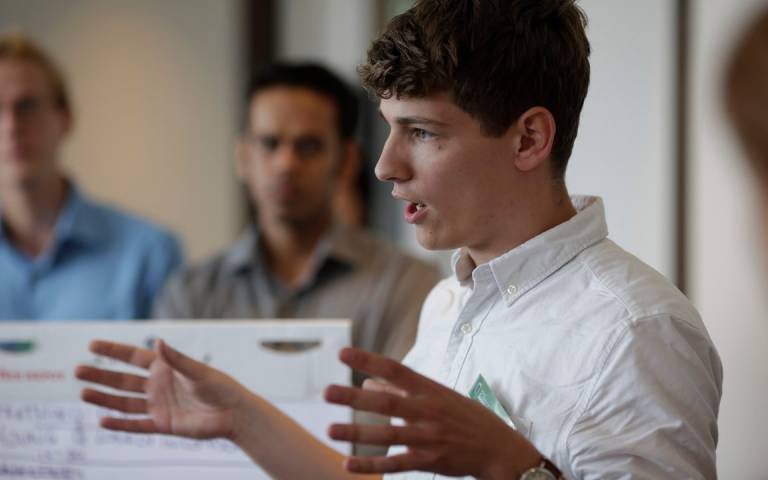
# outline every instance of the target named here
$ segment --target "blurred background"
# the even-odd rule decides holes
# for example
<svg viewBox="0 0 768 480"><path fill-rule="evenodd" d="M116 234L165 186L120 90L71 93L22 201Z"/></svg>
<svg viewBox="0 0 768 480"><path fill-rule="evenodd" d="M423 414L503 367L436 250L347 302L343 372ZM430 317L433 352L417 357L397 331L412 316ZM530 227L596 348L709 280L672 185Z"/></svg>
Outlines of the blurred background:
<svg viewBox="0 0 768 480"><path fill-rule="evenodd" d="M720 102L720 72L736 31L764 0L580 0L590 20L593 76L567 178L571 192L601 195L605 200L611 238L679 284L699 309L723 358L725 381L720 420L719 473L725 479L765 479L768 467L763 428L768 428L768 306L766 277L761 268L768 260L758 246L751 180L723 117ZM368 43L388 19L411 4L406 0L0 0L0 30L18 30L33 36L54 55L68 75L74 98L76 127L65 153L66 168L87 193L172 228L183 239L189 260L199 260L231 244L247 221L246 201L233 173L234 147L245 105L243 93L250 71L273 59L319 60L357 86L356 66L363 60ZM367 161L370 227L421 256L433 256L447 269L447 254L431 254L420 249L402 220L401 207L389 198L390 186L377 184L371 172L387 130L376 114L376 104L367 103L359 136Z"/></svg>

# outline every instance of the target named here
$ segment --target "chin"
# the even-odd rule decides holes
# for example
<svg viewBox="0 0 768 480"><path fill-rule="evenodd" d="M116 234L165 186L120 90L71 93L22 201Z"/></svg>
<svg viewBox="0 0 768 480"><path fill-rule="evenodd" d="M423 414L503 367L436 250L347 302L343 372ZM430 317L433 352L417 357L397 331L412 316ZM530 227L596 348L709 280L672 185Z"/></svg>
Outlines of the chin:
<svg viewBox="0 0 768 480"><path fill-rule="evenodd" d="M35 184L40 175L28 168L15 168L12 165L11 168L4 168L0 167L0 184L8 186L30 186Z"/></svg>
<svg viewBox="0 0 768 480"><path fill-rule="evenodd" d="M448 242L436 235L436 232L429 230L423 230L419 227L417 227L416 237L419 244L424 248L431 251L458 249L458 246L451 242Z"/></svg>
<svg viewBox="0 0 768 480"><path fill-rule="evenodd" d="M292 211L284 210L275 214L274 217L278 222L284 225L299 228L315 224L319 219L323 218L323 214L316 212L297 211L291 210Z"/></svg>

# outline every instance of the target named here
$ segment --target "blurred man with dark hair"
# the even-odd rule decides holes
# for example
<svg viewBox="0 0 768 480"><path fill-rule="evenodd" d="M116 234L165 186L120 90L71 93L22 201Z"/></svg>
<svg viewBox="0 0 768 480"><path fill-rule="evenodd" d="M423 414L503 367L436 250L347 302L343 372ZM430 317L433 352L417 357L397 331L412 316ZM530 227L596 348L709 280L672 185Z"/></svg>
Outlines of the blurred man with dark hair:
<svg viewBox="0 0 768 480"><path fill-rule="evenodd" d="M248 116L237 150L236 171L248 190L255 209L256 221L233 247L198 266L186 270L172 280L156 306L156 316L171 318L351 318L353 322L353 344L398 359L412 346L421 303L439 278L434 267L410 257L359 229L337 221L333 207L340 180L357 160L358 148L354 140L358 111L357 99L343 81L324 68L313 64L276 64L263 69L253 80L248 91Z"/></svg>
<svg viewBox="0 0 768 480"><path fill-rule="evenodd" d="M180 246L172 235L142 220L88 200L62 170L60 163L61 146L72 128L73 117L70 99L62 73L44 51L27 38L19 35L2 35L0 43L0 320L63 320L147 318L156 296L168 276L181 261Z"/></svg>

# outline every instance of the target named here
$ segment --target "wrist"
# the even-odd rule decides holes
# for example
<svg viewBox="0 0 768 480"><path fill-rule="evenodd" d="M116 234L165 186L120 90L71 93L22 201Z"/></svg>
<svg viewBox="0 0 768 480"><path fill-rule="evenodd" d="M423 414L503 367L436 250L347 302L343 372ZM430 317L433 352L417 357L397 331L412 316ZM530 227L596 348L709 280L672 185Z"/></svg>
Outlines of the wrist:
<svg viewBox="0 0 768 480"><path fill-rule="evenodd" d="M248 436L253 434L255 417L259 415L261 398L243 388L242 397L231 406L231 425L226 438L242 448L241 444L249 442Z"/></svg>
<svg viewBox="0 0 768 480"><path fill-rule="evenodd" d="M488 465L487 473L483 478L486 480L517 480L526 472L532 468L539 466L544 457L529 441L516 432L513 431L515 437L513 441L508 442L501 447Z"/></svg>

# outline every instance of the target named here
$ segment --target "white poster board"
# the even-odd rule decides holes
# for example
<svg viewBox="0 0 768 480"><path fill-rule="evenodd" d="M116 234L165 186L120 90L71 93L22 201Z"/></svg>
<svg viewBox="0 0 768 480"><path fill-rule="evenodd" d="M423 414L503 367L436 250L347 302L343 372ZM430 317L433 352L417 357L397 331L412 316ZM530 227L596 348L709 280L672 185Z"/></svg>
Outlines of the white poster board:
<svg viewBox="0 0 768 480"><path fill-rule="evenodd" d="M325 403L322 399L322 391L329 383L350 384L350 371L336 359L338 350L350 343L350 322L318 320L264 321L251 321L34 324L22 323L0 324L0 479L75 479L144 480L176 478L229 480L270 478L233 444L225 440L199 441L156 435L142 435L108 431L98 426L98 418L107 412L79 401L79 392L85 384L72 376L77 364L90 364L111 369L126 369L120 363L91 354L87 347L92 339L102 339L147 346L160 337L172 346L231 375L243 384L272 402L323 441L346 453L350 450L347 444L331 442L325 433L330 423L351 421L350 410Z"/></svg>

